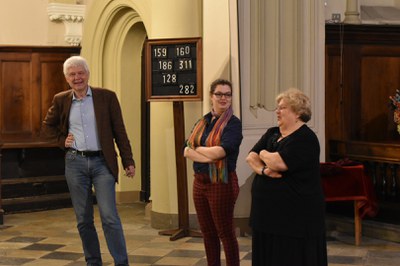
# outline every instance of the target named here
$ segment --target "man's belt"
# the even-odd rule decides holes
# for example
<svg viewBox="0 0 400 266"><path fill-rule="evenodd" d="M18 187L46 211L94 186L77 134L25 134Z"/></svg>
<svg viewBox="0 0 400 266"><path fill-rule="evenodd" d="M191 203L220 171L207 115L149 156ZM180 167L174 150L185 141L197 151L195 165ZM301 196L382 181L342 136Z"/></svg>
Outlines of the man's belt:
<svg viewBox="0 0 400 266"><path fill-rule="evenodd" d="M103 154L101 150L95 151L81 151L73 149L70 149L72 153L76 153L76 154L81 156L84 157L90 157L101 156Z"/></svg>

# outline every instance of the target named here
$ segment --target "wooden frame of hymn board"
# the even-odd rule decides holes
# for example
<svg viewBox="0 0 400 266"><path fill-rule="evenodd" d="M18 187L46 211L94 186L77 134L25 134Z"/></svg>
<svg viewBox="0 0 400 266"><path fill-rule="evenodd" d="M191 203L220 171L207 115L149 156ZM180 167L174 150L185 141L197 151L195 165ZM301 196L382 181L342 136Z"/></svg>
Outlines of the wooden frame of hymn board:
<svg viewBox="0 0 400 266"><path fill-rule="evenodd" d="M145 68L146 96L146 101L202 101L203 92L202 79L202 42L201 38L184 38L180 39L167 39L147 40L145 46L145 60L146 64Z"/></svg>

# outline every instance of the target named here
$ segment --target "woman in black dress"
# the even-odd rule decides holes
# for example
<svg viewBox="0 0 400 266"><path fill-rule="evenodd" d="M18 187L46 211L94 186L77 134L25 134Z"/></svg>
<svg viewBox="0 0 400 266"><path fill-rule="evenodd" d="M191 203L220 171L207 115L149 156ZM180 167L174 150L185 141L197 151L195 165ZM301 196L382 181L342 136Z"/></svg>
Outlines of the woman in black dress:
<svg viewBox="0 0 400 266"><path fill-rule="evenodd" d="M290 89L276 96L277 106L276 111L278 127L270 127L252 149L246 159L251 168L255 171L256 175L252 185L252 199L250 223L253 232L252 239L253 243L252 266L327 266L327 254L325 234L325 204L320 179L319 161L320 151L319 142L316 135L306 124L311 118L310 100L304 93L297 89Z"/></svg>

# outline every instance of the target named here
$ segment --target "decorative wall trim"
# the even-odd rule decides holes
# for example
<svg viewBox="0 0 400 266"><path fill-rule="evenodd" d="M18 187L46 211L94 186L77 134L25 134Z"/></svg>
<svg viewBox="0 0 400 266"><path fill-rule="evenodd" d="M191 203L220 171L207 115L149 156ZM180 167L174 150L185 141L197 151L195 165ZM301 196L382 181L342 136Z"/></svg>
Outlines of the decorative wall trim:
<svg viewBox="0 0 400 266"><path fill-rule="evenodd" d="M82 38L82 24L84 20L85 8L87 7L84 5L66 4L56 3L49 3L47 9L48 14L50 21L57 22L61 21L64 23L66 31L65 35L65 41L73 46L79 46L81 42Z"/></svg>

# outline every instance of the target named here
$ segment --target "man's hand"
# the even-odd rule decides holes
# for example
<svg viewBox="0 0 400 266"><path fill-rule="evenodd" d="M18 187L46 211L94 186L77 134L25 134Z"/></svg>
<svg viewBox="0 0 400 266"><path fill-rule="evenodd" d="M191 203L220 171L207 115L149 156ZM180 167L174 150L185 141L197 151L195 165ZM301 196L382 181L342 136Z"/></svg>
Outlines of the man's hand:
<svg viewBox="0 0 400 266"><path fill-rule="evenodd" d="M129 178L133 178L135 174L135 167L132 165L128 166L126 169L125 167L125 172L126 176L131 177Z"/></svg>
<svg viewBox="0 0 400 266"><path fill-rule="evenodd" d="M69 133L66 139L65 140L65 147L67 148L71 148L74 142L74 138L73 134Z"/></svg>

